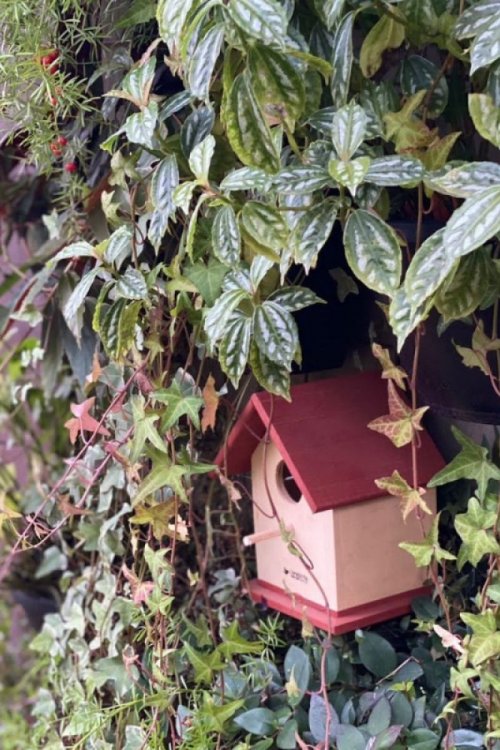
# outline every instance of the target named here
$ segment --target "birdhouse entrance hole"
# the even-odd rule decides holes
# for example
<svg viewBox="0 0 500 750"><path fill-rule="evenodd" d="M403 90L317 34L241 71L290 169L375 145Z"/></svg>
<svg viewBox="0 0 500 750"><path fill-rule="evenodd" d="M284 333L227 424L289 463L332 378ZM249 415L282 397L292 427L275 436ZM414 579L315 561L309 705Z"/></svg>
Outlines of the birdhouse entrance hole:
<svg viewBox="0 0 500 750"><path fill-rule="evenodd" d="M277 479L279 487L280 487L291 501L298 503L302 497L302 493L295 481L290 470L285 462L282 459L277 466Z"/></svg>

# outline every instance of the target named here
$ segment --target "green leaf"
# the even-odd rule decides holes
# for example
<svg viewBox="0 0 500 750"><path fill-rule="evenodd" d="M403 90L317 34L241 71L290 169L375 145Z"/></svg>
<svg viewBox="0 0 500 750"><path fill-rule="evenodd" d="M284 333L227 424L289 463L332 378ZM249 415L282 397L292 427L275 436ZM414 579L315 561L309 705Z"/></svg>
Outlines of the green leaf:
<svg viewBox="0 0 500 750"><path fill-rule="evenodd" d="M157 18L160 36L171 47L174 43L178 48L180 40L180 36L188 15L193 5L194 0L160 0L158 4L156 16Z"/></svg>
<svg viewBox="0 0 500 750"><path fill-rule="evenodd" d="M481 0L465 10L457 20L455 27L455 35L457 39L462 39L474 36L482 31L494 26L499 26L500 10L500 0Z"/></svg>
<svg viewBox="0 0 500 750"><path fill-rule="evenodd" d="M143 300L148 298L148 288L144 276L139 270L132 268L128 268L120 278L116 285L116 292L117 296L132 300Z"/></svg>
<svg viewBox="0 0 500 750"><path fill-rule="evenodd" d="M138 113L131 114L124 123L124 131L129 141L149 148L153 148L153 138L158 117L158 105L156 101L152 101Z"/></svg>
<svg viewBox="0 0 500 750"><path fill-rule="evenodd" d="M288 368L278 365L265 357L256 344L252 341L250 349L249 362L251 366L255 377L260 385L269 392L282 397L290 401L290 376Z"/></svg>
<svg viewBox="0 0 500 750"><path fill-rule="evenodd" d="M315 693L312 694L309 709L309 728L314 737L317 742L325 742L327 721L329 719L329 728L328 737L333 740L335 738L336 732L339 722L338 716L334 708L330 703L326 703L323 697Z"/></svg>
<svg viewBox="0 0 500 750"><path fill-rule="evenodd" d="M441 286L435 299L435 304L445 322L462 318L471 314L478 308L485 297L490 286L496 291L497 286L495 266L486 248L478 248L475 252L461 259L458 268L452 277Z"/></svg>
<svg viewBox="0 0 500 750"><path fill-rule="evenodd" d="M363 109L358 105L352 101L350 104L346 105L337 111L333 116L331 137L335 148L340 159L348 161L360 146L364 139L366 131L366 116Z"/></svg>
<svg viewBox="0 0 500 750"><path fill-rule="evenodd" d="M328 29L331 30L342 14L344 8L345 0L316 0L316 4L318 11L321 15Z"/></svg>
<svg viewBox="0 0 500 750"><path fill-rule="evenodd" d="M359 295L359 290L358 286L351 275L347 274L342 268L338 267L330 270L329 273L336 283L337 291L337 296L340 302L343 303L349 294Z"/></svg>
<svg viewBox="0 0 500 750"><path fill-rule="evenodd" d="M192 95L205 101L209 101L209 88L215 65L220 53L222 44L224 37L224 24L217 24L209 29L202 37L192 53L190 54L188 68L188 78L189 88Z"/></svg>
<svg viewBox="0 0 500 750"><path fill-rule="evenodd" d="M227 9L232 20L246 33L266 45L272 45L282 46L286 35L287 27L287 18L283 7L275 0L230 0Z"/></svg>
<svg viewBox="0 0 500 750"><path fill-rule="evenodd" d="M210 166L215 149L215 139L212 135L208 135L204 140L194 146L189 155L189 165L191 170L198 180L203 184L207 184Z"/></svg>
<svg viewBox="0 0 500 750"><path fill-rule="evenodd" d="M207 305L211 306L216 302L219 296L223 281L228 271L227 266L211 257L206 265L203 261L199 261L195 264L185 269L185 275L197 288Z"/></svg>
<svg viewBox="0 0 500 750"><path fill-rule="evenodd" d="M274 179L274 185L278 193L285 195L293 194L297 193L302 194L307 194L315 192L327 186L331 181L327 170L320 166L308 165L293 166L283 168Z"/></svg>
<svg viewBox="0 0 500 750"><path fill-rule="evenodd" d="M445 229L443 239L446 252L452 253L457 258L469 253L489 240L492 236L500 231L500 186L495 186L469 198L454 212Z"/></svg>
<svg viewBox="0 0 500 750"><path fill-rule="evenodd" d="M267 300L256 308L254 315L254 336L256 344L265 357L279 366L290 368L293 359L298 347L298 334L295 322L288 311L275 302Z"/></svg>
<svg viewBox="0 0 500 750"><path fill-rule="evenodd" d="M188 157L195 146L200 143L210 134L215 122L215 115L213 110L208 107L201 107L190 114L185 120L181 129L181 145L184 155Z"/></svg>
<svg viewBox="0 0 500 750"><path fill-rule="evenodd" d="M157 463L152 470L139 486L138 491L133 500L134 507L138 505L161 489L168 487L182 500L187 500L187 496L184 488L182 484L182 477L187 473L186 467L169 464L166 458L163 455L161 463Z"/></svg>
<svg viewBox="0 0 500 750"><path fill-rule="evenodd" d="M496 106L491 97L487 94L470 94L468 98L469 107L469 111L475 126L480 135L498 148L500 148L500 107Z"/></svg>
<svg viewBox="0 0 500 750"><path fill-rule="evenodd" d="M264 736L269 735L274 731L275 723L275 715L270 709L264 708L253 708L237 716L234 721L237 725L246 731L257 736Z"/></svg>
<svg viewBox="0 0 500 750"><path fill-rule="evenodd" d="M372 77L379 69L382 63L382 57L384 52L388 49L395 49L402 45L405 38L405 27L391 16L383 15L364 37L360 52L360 66L364 76L368 78Z"/></svg>
<svg viewBox="0 0 500 750"><path fill-rule="evenodd" d="M385 730L388 729L391 723L391 705L388 699L383 695L377 702L371 712L367 724L367 729L371 735L378 735Z"/></svg>
<svg viewBox="0 0 500 750"><path fill-rule="evenodd" d="M204 326L206 334L212 343L216 342L225 334L227 324L233 312L239 305L244 300L249 298L249 294L245 291L241 289L233 289L222 294L212 308L206 314Z"/></svg>
<svg viewBox="0 0 500 750"><path fill-rule="evenodd" d="M278 171L280 164L279 154L271 131L264 117L248 75L244 73L239 75L234 81L228 96L224 113L227 135L232 149L243 164L261 168L266 172L274 173Z"/></svg>
<svg viewBox="0 0 500 750"><path fill-rule="evenodd" d="M341 107L347 103L350 85L351 73L354 59L353 52L353 26L356 15L356 12L350 12L345 15L337 29L332 43L333 55L332 61L333 69L331 80L331 91L333 103L336 107Z"/></svg>
<svg viewBox="0 0 500 750"><path fill-rule="evenodd" d="M394 155L395 156L385 156L372 159L368 170L366 174L365 180L379 186L403 186L407 184L413 184L420 181L423 177L425 171L421 162L415 157Z"/></svg>
<svg viewBox="0 0 500 750"><path fill-rule="evenodd" d="M287 243L288 239L288 228L285 221L279 211L271 206L257 201L246 202L240 215L240 224L243 240L256 252L264 255L274 261L279 261L280 253Z"/></svg>
<svg viewBox="0 0 500 750"><path fill-rule="evenodd" d="M208 685L211 683L214 672L218 672L223 670L225 666L220 654L217 650L209 654L197 650L187 642L184 642L184 651L194 669L196 682Z"/></svg>
<svg viewBox="0 0 500 750"><path fill-rule="evenodd" d="M414 310L418 309L438 288L455 267L456 259L452 253L446 252L443 242L444 228L435 233L425 240L415 254L407 271L404 283L408 301Z"/></svg>
<svg viewBox="0 0 500 750"><path fill-rule="evenodd" d="M337 728L337 732L336 737L338 750L365 750L366 746L366 741L365 737L360 730L353 726L341 724Z"/></svg>
<svg viewBox="0 0 500 750"><path fill-rule="evenodd" d="M306 273L316 266L319 253L331 234L337 215L337 207L333 201L325 200L306 210L301 217L294 228L290 238L290 249L292 250L295 262L303 265Z"/></svg>
<svg viewBox="0 0 500 750"><path fill-rule="evenodd" d="M167 452L167 446L164 440L160 436L154 424L159 418L159 414L155 413L146 414L144 397L139 394L131 395L129 402L131 406L134 425L134 429L133 438L130 450L129 459L132 464L138 460L145 446L146 442L150 442L156 448L162 452Z"/></svg>
<svg viewBox="0 0 500 750"><path fill-rule="evenodd" d="M435 64L423 57L416 55L411 55L403 60L401 68L400 78L401 88L404 95L409 97L421 90L432 91L430 98L427 103L428 113L431 118L436 118L442 113L448 102L448 87L445 76L439 76L439 69Z"/></svg>
<svg viewBox="0 0 500 750"><path fill-rule="evenodd" d="M354 274L367 286L375 291L392 296L399 285L402 268L401 250L395 231L377 216L363 209L358 209L350 215L344 230L344 241L346 253L346 258Z"/></svg>
<svg viewBox="0 0 500 750"><path fill-rule="evenodd" d="M230 660L233 656L243 654L261 654L264 646L260 641L249 641L242 636L239 631L237 622L233 621L229 626L223 628L221 632L222 642L218 647L218 651L223 654L226 659Z"/></svg>
<svg viewBox="0 0 500 750"><path fill-rule="evenodd" d="M280 730L276 739L276 747L280 750L295 750L296 746L296 735L298 732L298 725L296 719L289 719Z"/></svg>
<svg viewBox="0 0 500 750"><path fill-rule="evenodd" d="M376 633L359 630L355 634L359 647L359 655L361 662L365 668L377 677L382 678L386 676L396 668L397 664L397 658L395 650L389 642Z"/></svg>
<svg viewBox="0 0 500 750"><path fill-rule="evenodd" d="M261 169L254 167L243 167L229 173L222 181L220 185L221 191L226 192L245 190L254 190L260 193L265 193L270 189L272 182L271 177Z"/></svg>
<svg viewBox="0 0 500 750"><path fill-rule="evenodd" d="M225 334L219 345L219 357L220 365L235 387L237 387L245 369L249 355L252 327L252 319L242 313L236 312L230 319L227 325Z"/></svg>
<svg viewBox="0 0 500 750"><path fill-rule="evenodd" d="M417 567L428 567L435 559L438 563L442 560L455 560L455 556L443 549L439 545L439 513L433 521L431 529L425 537L424 541L419 543L400 543L399 547L411 554Z"/></svg>
<svg viewBox="0 0 500 750"><path fill-rule="evenodd" d="M156 60L153 55L148 61L133 68L124 79L122 83L122 89L128 96L138 107L142 107L148 104L150 90L153 82L156 64Z"/></svg>
<svg viewBox="0 0 500 750"><path fill-rule="evenodd" d="M371 160L369 157L361 157L347 161L331 159L328 166L329 172L332 178L339 184L348 188L353 197L356 195L356 191L358 187L365 179Z"/></svg>
<svg viewBox="0 0 500 750"><path fill-rule="evenodd" d="M239 263L241 251L241 239L238 224L234 210L231 205L223 205L217 212L213 221L211 234L213 251L216 257L227 266L232 266Z"/></svg>
<svg viewBox="0 0 500 750"><path fill-rule="evenodd" d="M484 556L491 554L500 555L500 545L494 536L494 529L496 522L496 512L483 509L477 499L474 497L469 500L467 513L459 514L455 517L455 527L463 542L458 557L457 566L460 571L465 562L470 562L475 568Z"/></svg>
<svg viewBox="0 0 500 750"><path fill-rule="evenodd" d="M200 429L200 422L199 413L204 404L203 398L187 394L177 381L173 381L169 388L164 388L157 390L152 393L152 397L167 407L162 416L162 428L166 430L177 424L180 419L186 415L196 428Z"/></svg>
<svg viewBox="0 0 500 750"><path fill-rule="evenodd" d="M285 54L271 48L256 44L251 49L248 60L248 68L252 78L255 94L263 110L272 115L288 120L297 120L303 112L305 103L305 95L303 78L289 60Z"/></svg>
<svg viewBox="0 0 500 750"><path fill-rule="evenodd" d="M155 18L156 12L156 4L155 0L134 0L130 8L119 19L116 24L117 28L129 28L146 23Z"/></svg>
<svg viewBox="0 0 500 750"><path fill-rule="evenodd" d="M394 746L398 739L403 728L402 726L393 725L393 726L387 728L378 734L377 735L375 741L372 746L373 750L385 750Z"/></svg>
<svg viewBox="0 0 500 750"><path fill-rule="evenodd" d="M429 173L425 179L426 186L443 194L463 198L467 198L482 192L495 185L500 187L500 165L493 162L469 162L454 167L452 163L440 170Z"/></svg>
<svg viewBox="0 0 500 750"><path fill-rule="evenodd" d="M179 176L176 158L174 155L169 155L156 166L151 182L151 199L154 209L148 231L148 237L157 252L167 228L169 219L175 212L175 206L173 198L173 193L179 182Z"/></svg>
<svg viewBox="0 0 500 750"><path fill-rule="evenodd" d="M496 23L492 23L490 27L482 31L475 39L471 48L471 64L470 73L471 75L479 69L496 61L500 56L500 24Z"/></svg>
<svg viewBox="0 0 500 750"><path fill-rule="evenodd" d="M418 728L413 730L407 735L406 739L408 746L412 750L436 750L440 743L440 736L426 728Z"/></svg>
<svg viewBox="0 0 500 750"><path fill-rule="evenodd" d="M308 656L303 650L293 644L288 650L285 656L284 665L284 671L287 684L288 702L293 706L298 706L308 688L312 673L311 664ZM293 690L288 686L293 682Z"/></svg>

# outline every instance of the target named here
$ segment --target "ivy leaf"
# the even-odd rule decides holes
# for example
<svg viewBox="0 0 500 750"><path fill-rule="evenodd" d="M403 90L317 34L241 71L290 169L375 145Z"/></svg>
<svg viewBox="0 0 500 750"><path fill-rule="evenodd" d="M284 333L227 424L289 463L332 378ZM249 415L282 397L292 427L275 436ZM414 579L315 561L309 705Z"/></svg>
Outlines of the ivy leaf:
<svg viewBox="0 0 500 750"><path fill-rule="evenodd" d="M254 315L254 336L256 344L265 357L279 366L290 368L293 359L298 347L298 334L295 322L288 311L275 302L267 300L256 308Z"/></svg>
<svg viewBox="0 0 500 750"><path fill-rule="evenodd" d="M79 434L83 434L85 432L89 432L93 434L100 434L109 438L110 434L108 429L101 425L100 422L90 415L90 411L94 406L96 397L92 397L79 404L75 403L70 403L70 408L71 412L74 416L63 425L68 429L71 444L74 445Z"/></svg>
<svg viewBox="0 0 500 750"><path fill-rule="evenodd" d="M478 367L488 376L492 373L488 363L488 352L500 351L500 339L491 339L484 333L484 322L480 320L474 331L472 338L472 348L468 348L454 345L458 352L462 357L464 365L468 367Z"/></svg>
<svg viewBox="0 0 500 750"><path fill-rule="evenodd" d="M282 397L290 402L290 376L288 368L277 364L264 356L258 346L253 341L250 347L249 362L251 366L255 377L260 385L269 392Z"/></svg>
<svg viewBox="0 0 500 750"><path fill-rule="evenodd" d="M204 387L202 393L204 404L202 415L201 426L202 432L205 433L209 428L213 430L215 428L217 411L219 403L219 396L215 387L215 380L211 374L210 374L207 379Z"/></svg>
<svg viewBox="0 0 500 750"><path fill-rule="evenodd" d="M500 148L500 107L496 106L491 97L487 94L470 94L468 98L469 110L472 119L476 129L482 137L489 141L498 148Z"/></svg>
<svg viewBox="0 0 500 750"><path fill-rule="evenodd" d="M490 480L500 480L500 469L490 461L487 449L475 443L457 428L452 426L452 433L462 449L450 463L434 476L427 485L431 487L436 487L460 479L475 479L478 485L478 491L480 498L484 498Z"/></svg>
<svg viewBox="0 0 500 750"><path fill-rule="evenodd" d="M430 118L436 118L442 113L448 102L448 87L445 76L439 76L439 69L435 64L423 57L416 55L411 55L403 60L401 68L400 78L401 88L405 96L408 97L422 90L433 91L427 104Z"/></svg>
<svg viewBox="0 0 500 750"><path fill-rule="evenodd" d="M252 327L252 319L243 313L237 312L230 319L227 325L225 334L219 345L219 358L222 369L230 379L234 386L237 387L245 369L249 355Z"/></svg>
<svg viewBox="0 0 500 750"><path fill-rule="evenodd" d="M371 160L369 157L361 157L347 161L331 159L329 163L328 168L331 177L339 184L348 188L353 197L356 195L356 191L358 187L365 179Z"/></svg>
<svg viewBox="0 0 500 750"><path fill-rule="evenodd" d="M189 395L184 391L179 383L175 379L169 387L156 390L151 395L155 400L166 405L167 409L163 412L162 419L162 429L167 430L177 424L182 417L187 416L196 428L200 430L200 420L199 413L204 404L203 399L197 396Z"/></svg>
<svg viewBox="0 0 500 750"><path fill-rule="evenodd" d="M439 513L434 520L430 529L423 542L417 543L400 543L399 547L411 554L417 567L428 567L434 559L438 562L444 560L454 560L455 556L440 547L438 538L439 534Z"/></svg>
<svg viewBox="0 0 500 750"><path fill-rule="evenodd" d="M366 174L366 181L379 186L396 186L416 183L422 179L425 171L420 161L414 157L394 155L392 156L385 156L372 159Z"/></svg>
<svg viewBox="0 0 500 750"><path fill-rule="evenodd" d="M303 265L306 273L316 266L319 253L331 235L337 214L337 206L332 200L325 200L306 210L298 221L291 234L289 246L293 254L294 261Z"/></svg>
<svg viewBox="0 0 500 750"><path fill-rule="evenodd" d="M331 92L334 106L340 107L346 104L348 98L352 67L354 59L353 52L353 26L356 15L356 12L351 12L346 14L340 23L335 33L332 45L333 53L332 63L333 69L331 80Z"/></svg>
<svg viewBox="0 0 500 750"><path fill-rule="evenodd" d="M252 86L249 76L241 73L234 81L228 96L224 113L227 134L231 147L242 163L248 166L256 166L267 172L276 173L281 165L278 151L270 129L265 119Z"/></svg>
<svg viewBox="0 0 500 750"><path fill-rule="evenodd" d="M208 181L208 173L215 149L215 139L212 135L208 135L204 140L194 146L189 155L189 165L191 170L199 182L205 185Z"/></svg>
<svg viewBox="0 0 500 750"><path fill-rule="evenodd" d="M159 419L158 413L146 413L144 398L141 394L137 394L130 397L130 403L134 425L134 431L130 451L129 460L132 465L138 460L142 453L146 442L150 442L153 446L162 452L166 453L167 449L165 441L161 438L155 426L155 422Z"/></svg>
<svg viewBox="0 0 500 750"><path fill-rule="evenodd" d="M383 15L364 37L360 52L360 66L364 76L368 78L372 77L379 69L382 63L382 57L384 52L388 49L395 49L402 45L405 38L405 28L403 24L399 23L391 16Z"/></svg>
<svg viewBox="0 0 500 750"><path fill-rule="evenodd" d="M229 626L222 628L221 633L222 642L218 647L218 651L222 653L226 659L230 660L233 656L243 654L261 654L264 646L260 641L249 641L242 636L239 631L237 622L233 621Z"/></svg>
<svg viewBox="0 0 500 750"><path fill-rule="evenodd" d="M282 46L286 35L287 27L287 20L283 6L275 0L230 0L227 9L232 20L246 33L266 45L272 45Z"/></svg>
<svg viewBox="0 0 500 750"><path fill-rule="evenodd" d="M403 518L405 522L409 514L416 510L420 510L431 515L431 511L423 498L425 494L425 490L421 488L416 489L410 486L404 478L395 470L390 477L383 477L374 481L377 487L386 491L390 494L401 499L401 503Z"/></svg>
<svg viewBox="0 0 500 750"><path fill-rule="evenodd" d="M363 209L358 209L349 216L344 231L344 241L346 252L346 258L354 274L367 286L375 291L392 296L399 285L402 268L401 252L397 236L392 228L376 215Z"/></svg>
<svg viewBox="0 0 500 750"><path fill-rule="evenodd" d="M205 33L190 56L188 67L188 77L189 89L192 95L205 101L209 101L209 88L215 64L220 53L222 44L224 37L224 24L216 24Z"/></svg>
<svg viewBox="0 0 500 750"><path fill-rule="evenodd" d="M197 288L204 300L209 305L213 305L219 296L223 280L228 271L227 266L221 263L214 258L210 258L207 265L203 261L199 261L195 264L185 269L185 275Z"/></svg>
<svg viewBox="0 0 500 750"><path fill-rule="evenodd" d="M256 97L266 113L291 121L297 120L303 112L305 104L305 95L303 78L297 71L284 54L271 48L256 44L251 49L248 60L249 71L252 77Z"/></svg>
<svg viewBox="0 0 500 750"><path fill-rule="evenodd" d="M154 504L150 506L136 505L134 515L129 518L130 523L138 525L150 525L154 536L160 542L164 536L173 536L171 526L171 522L176 513L176 500L174 498L166 502Z"/></svg>
<svg viewBox="0 0 500 750"><path fill-rule="evenodd" d="M393 380L400 389L404 390L406 389L405 381L408 377L405 371L400 367L394 364L391 358L389 351L376 343L372 343L372 352L374 356L379 362L383 370L382 374L382 378L385 379Z"/></svg>
<svg viewBox="0 0 500 750"><path fill-rule="evenodd" d="M149 148L153 148L153 138L158 117L158 105L156 101L152 101L138 113L131 114L124 123L124 131L129 141Z"/></svg>
<svg viewBox="0 0 500 750"><path fill-rule="evenodd" d="M500 555L500 545L493 534L497 515L496 511L489 511L481 507L478 499L474 497L469 500L467 513L459 514L455 517L455 527L463 542L458 555L457 567L459 571L467 561L476 567L486 554Z"/></svg>
<svg viewBox="0 0 500 750"><path fill-rule="evenodd" d="M227 266L232 266L237 264L240 260L241 248L241 238L235 212L231 205L225 205L218 209L213 220L211 234L213 250L216 257Z"/></svg>
<svg viewBox="0 0 500 750"><path fill-rule="evenodd" d="M220 652L216 650L209 654L198 651L185 641L183 646L187 657L194 669L196 682L209 685L212 681L214 672L218 672L224 669L225 665L222 659Z"/></svg>
<svg viewBox="0 0 500 750"><path fill-rule="evenodd" d="M340 159L348 161L356 151L364 140L366 132L366 114L362 108L353 101L350 104L346 105L337 111L333 116L331 136L333 144Z"/></svg>
<svg viewBox="0 0 500 750"><path fill-rule="evenodd" d="M399 112L390 112L384 115L384 120L386 128L386 138L394 141L395 145L396 151L401 152L411 149L425 148L431 143L435 136L435 132L431 131L424 122L415 116L415 113L423 103L427 92L422 90L410 97Z"/></svg>
<svg viewBox="0 0 500 750"><path fill-rule="evenodd" d="M148 498L152 496L158 491L166 487L170 488L176 496L182 500L187 501L187 497L186 492L182 483L182 477L188 472L186 467L169 463L166 457L162 454L161 462L156 464L148 475L140 485L133 501L134 506L140 505Z"/></svg>
<svg viewBox="0 0 500 750"><path fill-rule="evenodd" d="M371 421L368 425L368 428L387 436L396 447L401 447L411 442L418 430L422 430L421 422L422 418L428 407L422 407L412 410L399 395L396 388L391 380L388 380L389 414Z"/></svg>

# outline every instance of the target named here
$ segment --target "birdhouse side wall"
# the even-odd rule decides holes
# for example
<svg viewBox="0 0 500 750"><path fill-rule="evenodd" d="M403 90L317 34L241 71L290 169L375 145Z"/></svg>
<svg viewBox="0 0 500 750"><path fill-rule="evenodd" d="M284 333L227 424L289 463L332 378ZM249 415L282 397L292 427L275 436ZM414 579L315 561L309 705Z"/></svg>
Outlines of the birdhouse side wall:
<svg viewBox="0 0 500 750"><path fill-rule="evenodd" d="M338 609L344 610L380 599L416 589L424 585L427 574L426 568L417 568L411 555L398 547L401 542L422 542L422 526L413 512L404 522L399 502L393 497L383 497L378 499L357 503L334 510L334 543L336 563ZM424 515L424 528L428 531L436 511L436 495L433 489L425 494L425 500L433 515Z"/></svg>
<svg viewBox="0 0 500 750"><path fill-rule="evenodd" d="M304 567L299 558L288 550L286 541L279 536L256 544L257 573L260 580L274 585L290 593L299 595L313 602L324 605L326 595L330 609L337 609L337 599L335 561L333 545L333 512L329 511L314 514L304 496L297 502L291 499L280 479L280 464L283 459L276 445L272 441L265 446L262 442L252 455L252 486L254 526L256 533L279 530L279 522L273 515L269 494L280 518L287 529L293 530L293 538L312 568L312 573ZM320 582L322 592L314 579Z"/></svg>

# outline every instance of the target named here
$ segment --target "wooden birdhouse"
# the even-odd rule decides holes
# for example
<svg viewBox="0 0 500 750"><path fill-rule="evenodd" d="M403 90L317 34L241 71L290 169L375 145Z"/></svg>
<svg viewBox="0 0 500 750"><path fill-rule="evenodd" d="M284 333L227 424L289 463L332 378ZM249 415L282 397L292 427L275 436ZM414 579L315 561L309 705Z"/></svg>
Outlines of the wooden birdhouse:
<svg viewBox="0 0 500 750"><path fill-rule="evenodd" d="M321 380L292 387L292 403L263 392L255 394L242 413L217 461L231 476L251 470L254 530L248 541L255 542L258 578L249 585L252 598L291 616L308 619L312 624L335 633L341 633L410 612L411 599L425 592L426 570L416 568L412 556L399 548L399 542L422 542L422 525L413 512L404 522L398 498L387 495L375 485L375 479L391 475L395 469L410 482L412 477L411 447L396 448L386 437L366 428L370 421L387 413L387 385L377 373L364 373ZM428 433L421 431L418 458L419 483L422 487L444 464ZM433 515L436 508L435 490L428 490L424 498ZM426 514L422 524L428 530L433 516ZM306 566L296 555L293 548L300 551Z"/></svg>

